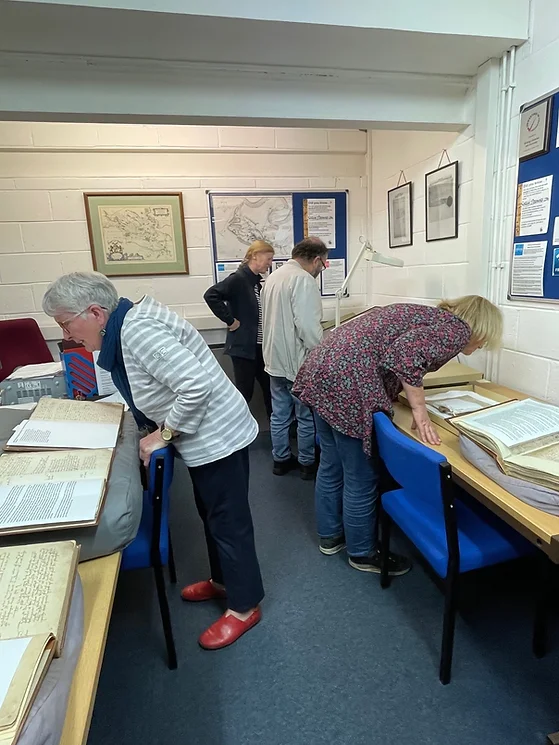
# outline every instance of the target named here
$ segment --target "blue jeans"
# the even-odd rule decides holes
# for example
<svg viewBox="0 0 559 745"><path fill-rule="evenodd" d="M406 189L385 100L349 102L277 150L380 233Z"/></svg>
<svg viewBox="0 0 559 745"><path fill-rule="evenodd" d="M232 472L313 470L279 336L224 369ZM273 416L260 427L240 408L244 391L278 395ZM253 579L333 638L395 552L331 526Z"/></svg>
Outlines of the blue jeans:
<svg viewBox="0 0 559 745"><path fill-rule="evenodd" d="M272 403L272 412L270 424L273 457L275 461L288 461L292 456L289 437L289 430L292 420L297 419L298 462L303 465L312 465L315 461L315 427L311 409L300 402L291 392L293 383L286 378L282 377L270 376L270 384Z"/></svg>
<svg viewBox="0 0 559 745"><path fill-rule="evenodd" d="M334 538L345 534L347 552L350 556L361 557L368 556L375 552L376 544L376 508L378 477L374 461L363 452L362 440L345 435L333 428L314 411L316 427L321 451L315 491L316 518L319 538Z"/></svg>

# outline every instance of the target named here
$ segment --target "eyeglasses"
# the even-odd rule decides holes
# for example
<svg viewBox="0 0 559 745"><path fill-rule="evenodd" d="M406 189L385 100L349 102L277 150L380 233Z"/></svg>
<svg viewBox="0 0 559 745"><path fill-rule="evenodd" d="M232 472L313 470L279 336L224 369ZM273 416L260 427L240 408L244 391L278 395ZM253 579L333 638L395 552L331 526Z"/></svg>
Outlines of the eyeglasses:
<svg viewBox="0 0 559 745"><path fill-rule="evenodd" d="M75 314L68 319L64 321L60 322L61 321L57 321L57 323L62 330L66 332L69 332L68 325L70 323L85 312L87 308Z"/></svg>
<svg viewBox="0 0 559 745"><path fill-rule="evenodd" d="M318 256L319 259L324 269L328 268L328 262L324 260L321 256Z"/></svg>
<svg viewBox="0 0 559 745"><path fill-rule="evenodd" d="M80 316L87 312L92 306L92 304L80 312L75 314L68 319L64 321L60 322L57 321L57 323L65 332L69 333L68 325L79 316ZM109 310L103 306L97 306L106 311Z"/></svg>

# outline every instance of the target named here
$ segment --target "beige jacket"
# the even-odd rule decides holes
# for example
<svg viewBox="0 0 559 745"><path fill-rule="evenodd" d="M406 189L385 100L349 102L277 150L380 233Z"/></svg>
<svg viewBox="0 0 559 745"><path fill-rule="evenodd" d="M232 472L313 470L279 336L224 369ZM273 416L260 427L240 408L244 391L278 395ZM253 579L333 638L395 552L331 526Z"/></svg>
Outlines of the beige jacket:
<svg viewBox="0 0 559 745"><path fill-rule="evenodd" d="M323 332L321 324L322 310L321 296L316 280L295 260L291 259L280 268L272 272L264 284L261 295L263 316L263 353L265 368L269 375L286 378L290 381L294 381L299 369L312 349L320 343Z"/></svg>

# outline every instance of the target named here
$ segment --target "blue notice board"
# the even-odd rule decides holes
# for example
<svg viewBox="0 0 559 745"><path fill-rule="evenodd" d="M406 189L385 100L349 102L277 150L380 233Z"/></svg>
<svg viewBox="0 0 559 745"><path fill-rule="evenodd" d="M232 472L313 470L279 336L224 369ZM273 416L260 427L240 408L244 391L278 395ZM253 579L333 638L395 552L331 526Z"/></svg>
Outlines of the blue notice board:
<svg viewBox="0 0 559 745"><path fill-rule="evenodd" d="M252 223L251 208L268 199L275 197L281 200L289 200L292 214L293 245L308 235L318 235L325 243L329 249L329 267L321 274L320 283L322 297L333 296L347 275L348 235L348 191L311 191L289 192L256 191L243 193L239 192L222 192L208 191L214 275L217 282L240 265L240 255L224 255L224 251L220 248L220 230L223 231L223 224L219 227L219 215L224 213L225 197L234 206L232 229L242 235L247 248L252 240L263 237L259 231L259 226ZM285 255L277 253L272 271L289 258L292 246ZM280 209L276 215L281 219Z"/></svg>
<svg viewBox="0 0 559 745"><path fill-rule="evenodd" d="M543 113L541 103L549 99L548 152L523 160L519 164L517 184L514 241L512 251L508 298L512 300L559 301L559 149L557 145L559 106L559 92L521 109L521 130L526 129L521 135L527 137L531 127L539 122ZM549 208L549 219L544 219ZM522 123L522 112L526 115Z"/></svg>

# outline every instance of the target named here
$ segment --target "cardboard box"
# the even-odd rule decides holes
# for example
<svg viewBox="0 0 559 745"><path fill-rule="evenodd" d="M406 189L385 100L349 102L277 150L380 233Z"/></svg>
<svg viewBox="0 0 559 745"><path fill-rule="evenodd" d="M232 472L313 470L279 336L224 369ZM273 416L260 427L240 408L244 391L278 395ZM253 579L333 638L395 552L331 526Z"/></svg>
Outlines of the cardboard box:
<svg viewBox="0 0 559 745"><path fill-rule="evenodd" d="M452 360L436 371L428 373L424 376L423 385L425 389L437 388L444 386L451 386L467 384L471 384L483 378L483 373L475 369L454 360Z"/></svg>

